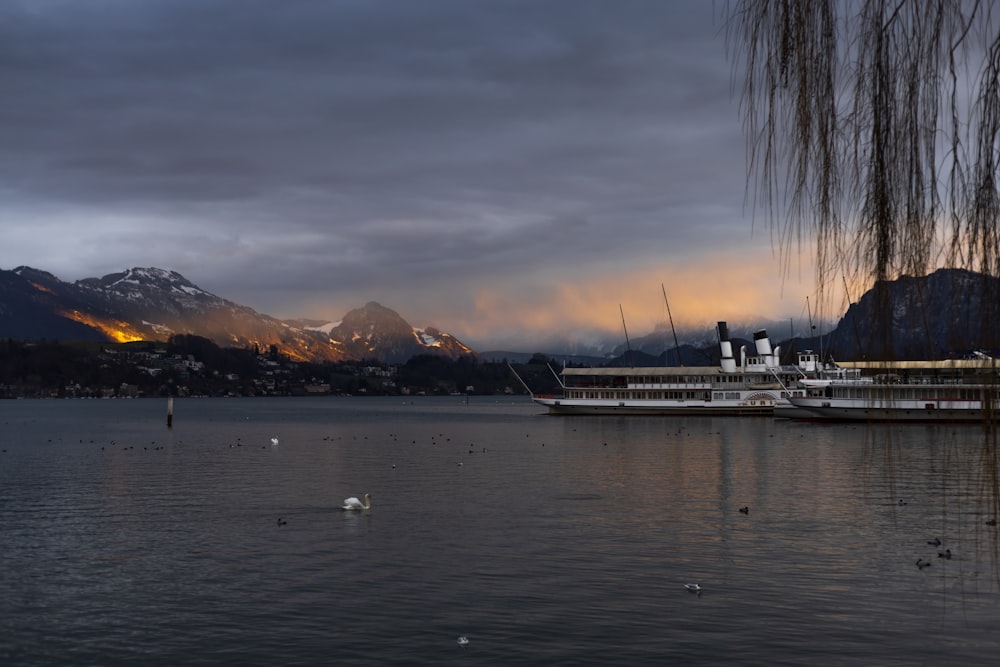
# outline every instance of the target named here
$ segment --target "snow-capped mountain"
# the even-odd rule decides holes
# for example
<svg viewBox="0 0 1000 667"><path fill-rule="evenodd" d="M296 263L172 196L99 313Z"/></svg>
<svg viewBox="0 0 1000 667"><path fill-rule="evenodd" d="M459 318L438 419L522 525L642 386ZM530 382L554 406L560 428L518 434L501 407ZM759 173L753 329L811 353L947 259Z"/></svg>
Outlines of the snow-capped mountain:
<svg viewBox="0 0 1000 667"><path fill-rule="evenodd" d="M103 341L166 340L173 334L191 334L208 338L220 346L268 349L272 347L293 359L305 361L371 360L401 363L418 354L451 356L478 355L454 337L433 327L415 328L390 309L373 302L349 312L338 323L312 320L282 321L200 289L177 272L153 268L137 268L67 284L49 272L23 266L11 271L0 270L0 338ZM734 341L745 338L752 347L753 332L765 328L774 343L788 342L786 349L821 349L842 360L886 357L934 358L973 349L994 349L998 344L997 318L1000 314L1000 280L963 270L943 269L925 277L901 277L866 293L824 337L794 336L789 341L785 322L730 322L729 332ZM635 352L676 364L677 354L672 333L663 325L646 335L610 340L594 336L585 340L553 339L538 341L533 350L556 356L567 355L596 363ZM677 332L683 364L716 363L717 339L714 323ZM889 325L888 333L878 333L879 322ZM516 353L493 353L489 358L510 356Z"/></svg>
<svg viewBox="0 0 1000 667"><path fill-rule="evenodd" d="M122 342L137 340L165 340L175 334L191 334L210 339L218 345L268 350L271 346L293 359L304 361L335 361L368 359L398 363L421 353L455 356L476 354L452 336L432 328L415 330L396 313L373 302L347 314L339 324L329 326L282 321L200 289L177 272L154 268L133 268L119 273L67 283L47 272L21 266L13 271L0 271L0 333L1 337L102 340Z"/></svg>
<svg viewBox="0 0 1000 667"><path fill-rule="evenodd" d="M322 332L351 359L376 359L396 363L404 362L417 354L438 354L454 358L464 355L476 356L475 352L451 335L432 327L421 329L413 327L396 312L375 302L369 302L362 307L349 311L340 322L310 327L312 331Z"/></svg>

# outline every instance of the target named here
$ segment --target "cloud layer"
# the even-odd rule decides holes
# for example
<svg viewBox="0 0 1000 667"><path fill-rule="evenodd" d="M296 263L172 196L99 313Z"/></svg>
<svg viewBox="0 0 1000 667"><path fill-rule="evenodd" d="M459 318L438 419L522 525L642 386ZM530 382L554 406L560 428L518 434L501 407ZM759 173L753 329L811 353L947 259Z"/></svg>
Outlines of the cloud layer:
<svg viewBox="0 0 1000 667"><path fill-rule="evenodd" d="M0 266L33 265L72 280L142 265L175 269L205 289L276 316L336 317L369 300L378 300L417 324L435 324L481 347L571 327L615 329L620 302L641 311L661 302L660 283L665 283L680 319L738 302L740 312L773 316L804 298L794 274L791 301L782 302L782 277L768 238L744 210L745 157L732 76L713 3L564 0L357 0L272 2L268 0L27 0L0 5L0 128L0 221L3 225Z"/></svg>

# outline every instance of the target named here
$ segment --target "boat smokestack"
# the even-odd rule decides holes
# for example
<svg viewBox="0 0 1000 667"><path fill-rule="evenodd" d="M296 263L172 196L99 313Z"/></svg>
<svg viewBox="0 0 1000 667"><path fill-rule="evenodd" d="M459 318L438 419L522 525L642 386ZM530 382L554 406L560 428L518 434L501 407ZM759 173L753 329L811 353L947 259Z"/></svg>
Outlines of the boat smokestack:
<svg viewBox="0 0 1000 667"><path fill-rule="evenodd" d="M765 365L769 367L773 367L777 365L772 347L768 336L766 330L760 330L754 333L754 338L757 354L763 360Z"/></svg>
<svg viewBox="0 0 1000 667"><path fill-rule="evenodd" d="M754 338L757 354L760 356L768 356L772 354L772 348L766 330L760 330L754 333Z"/></svg>
<svg viewBox="0 0 1000 667"><path fill-rule="evenodd" d="M720 340L721 358L721 363L722 371L728 373L734 373L736 370L736 365L732 350L732 345L729 337L727 323L720 321L718 324L718 332Z"/></svg>

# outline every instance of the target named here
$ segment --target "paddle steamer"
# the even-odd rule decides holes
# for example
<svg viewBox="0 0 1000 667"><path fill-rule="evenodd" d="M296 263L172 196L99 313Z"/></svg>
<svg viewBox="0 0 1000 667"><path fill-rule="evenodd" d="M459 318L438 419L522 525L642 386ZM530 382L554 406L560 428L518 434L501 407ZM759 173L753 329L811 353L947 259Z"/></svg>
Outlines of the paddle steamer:
<svg viewBox="0 0 1000 667"><path fill-rule="evenodd" d="M860 362L842 364L854 373L848 377L825 380L804 378L798 382L807 391L789 397L789 404L776 411L775 416L816 421L960 422L996 421L1000 412L1000 377L996 360L982 353L976 353L975 358L940 361Z"/></svg>
<svg viewBox="0 0 1000 667"><path fill-rule="evenodd" d="M799 354L799 364L782 366L779 362L780 348L773 348L765 330L754 333L755 356L748 356L745 346L741 347L739 363L734 356L726 322L718 322L718 333L720 341L721 363L719 367L694 367L564 368L557 377L562 391L561 395L532 394L532 400L557 415L771 415L777 405L788 405L792 396L805 396L806 390L796 384L818 368L818 356L814 354Z"/></svg>

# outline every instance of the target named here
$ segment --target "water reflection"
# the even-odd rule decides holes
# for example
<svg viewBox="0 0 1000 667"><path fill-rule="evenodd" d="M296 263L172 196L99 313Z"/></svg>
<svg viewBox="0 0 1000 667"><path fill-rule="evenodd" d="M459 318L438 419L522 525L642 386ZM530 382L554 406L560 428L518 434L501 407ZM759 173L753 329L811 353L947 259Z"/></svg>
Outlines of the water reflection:
<svg viewBox="0 0 1000 667"><path fill-rule="evenodd" d="M1000 511L1000 487L998 473L996 425L922 425L870 424L864 429L866 476L874 495L883 494L895 519L900 521L917 506L931 510L933 519L924 530L929 539L942 542L934 545L943 560L955 560L960 577L978 578L987 573L996 581L1000 581L1000 544L995 520Z"/></svg>
<svg viewBox="0 0 1000 667"><path fill-rule="evenodd" d="M0 585L13 593L0 600L0 659L13 663L189 662L192 654L214 664L350 662L369 664L540 664L750 664L803 663L908 664L940 660L980 662L1000 647L988 630L997 624L996 549L981 550L991 534L983 522L984 453L974 428L897 427L883 433L861 426L779 423L764 419L547 417L531 407L479 403L283 400L177 402L172 440L164 450L100 450L100 443L78 442L82 432L139 444L163 437L162 410L134 413L100 405L95 415L59 404L0 407L0 420L21 429L34 409L49 416L22 429L25 438L0 465L0 519L5 527ZM374 499L370 512L343 512L342 500L369 491ZM938 559L934 538L955 557ZM456 653L459 635L472 639L464 653ZM683 589L691 581L703 586L699 597Z"/></svg>

